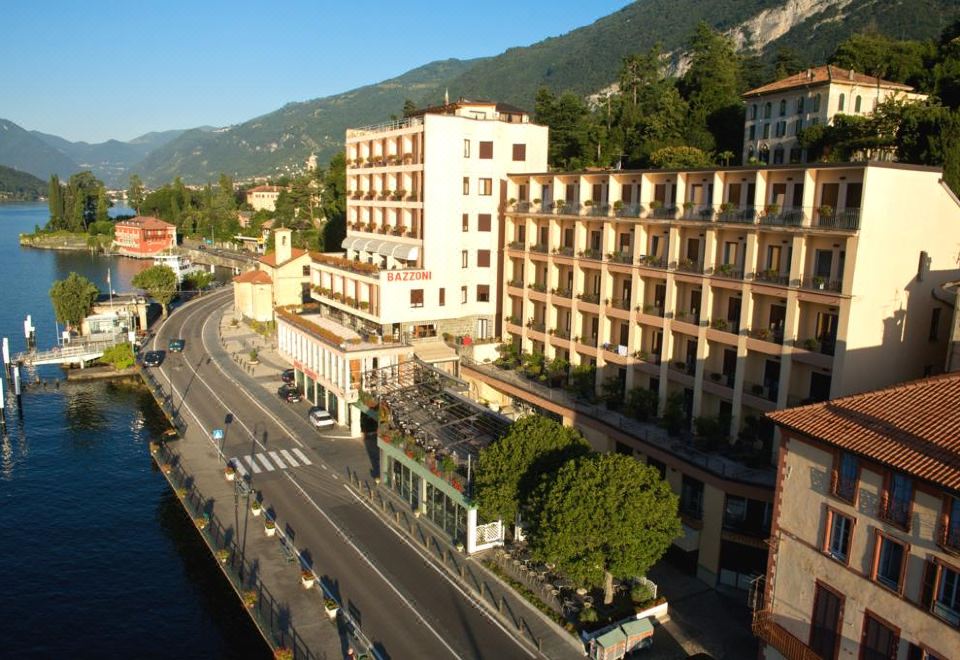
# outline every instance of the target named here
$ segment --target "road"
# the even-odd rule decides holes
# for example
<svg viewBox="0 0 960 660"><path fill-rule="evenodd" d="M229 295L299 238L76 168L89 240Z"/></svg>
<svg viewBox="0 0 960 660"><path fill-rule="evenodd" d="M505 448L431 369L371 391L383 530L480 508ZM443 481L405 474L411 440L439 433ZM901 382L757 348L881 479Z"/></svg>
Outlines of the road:
<svg viewBox="0 0 960 660"><path fill-rule="evenodd" d="M249 388L241 385L242 373L221 347L218 332L220 309L232 302L232 291L224 290L192 302L172 314L153 339L152 349L165 349L170 338L186 339L184 353L169 355L159 369L161 382L172 392L174 405L192 428L204 428L206 442L213 427L226 428L222 449L224 457L237 457L281 525L360 624L382 658L533 658L537 655L476 603L473 597L438 568L425 553L380 520L346 485L344 464L365 457L353 468L367 475L372 466L358 440L346 439L340 427L320 435L308 425L301 410L267 395L263 387Z"/></svg>

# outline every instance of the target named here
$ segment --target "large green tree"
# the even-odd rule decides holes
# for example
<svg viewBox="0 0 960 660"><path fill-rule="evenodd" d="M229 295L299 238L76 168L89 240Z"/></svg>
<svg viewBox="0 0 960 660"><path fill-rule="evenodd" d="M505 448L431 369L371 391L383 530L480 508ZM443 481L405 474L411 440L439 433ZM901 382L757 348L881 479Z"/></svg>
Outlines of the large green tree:
<svg viewBox="0 0 960 660"><path fill-rule="evenodd" d="M54 281L49 293L55 312L56 319L69 327L78 327L91 310L99 294L97 287L87 279L75 272L71 272L65 279Z"/></svg>
<svg viewBox="0 0 960 660"><path fill-rule="evenodd" d="M681 533L677 497L656 470L626 455L612 453L583 456L565 463L553 478L543 481L537 497L542 507L530 537L533 553L541 560L555 563L567 576L587 584L604 585L605 603L612 602L614 577L627 578L644 575Z"/></svg>
<svg viewBox="0 0 960 660"><path fill-rule="evenodd" d="M132 174L129 179L129 187L127 193L128 203L139 215L145 198L145 189L142 181L138 174Z"/></svg>
<svg viewBox="0 0 960 660"><path fill-rule="evenodd" d="M157 265L148 268L136 274L131 282L133 286L143 290L162 306L163 319L167 317L168 310L167 308L177 291L177 276L168 266Z"/></svg>
<svg viewBox="0 0 960 660"><path fill-rule="evenodd" d="M481 451L474 483L480 513L487 520L501 519L508 524L516 520L528 505L532 494L545 476L550 474L566 461L589 452L589 446L578 431L540 415L531 415L520 419L513 423L505 435Z"/></svg>
<svg viewBox="0 0 960 660"><path fill-rule="evenodd" d="M48 206L50 214L50 218L47 224L47 228L53 230L58 230L66 228L63 192L58 175L51 175L49 184L48 201Z"/></svg>
<svg viewBox="0 0 960 660"><path fill-rule="evenodd" d="M344 152L340 152L331 159L328 166L323 172L321 178L321 189L320 193L322 210L325 220L321 233L318 248L322 251L336 251L341 249L341 245L346 235L346 160Z"/></svg>

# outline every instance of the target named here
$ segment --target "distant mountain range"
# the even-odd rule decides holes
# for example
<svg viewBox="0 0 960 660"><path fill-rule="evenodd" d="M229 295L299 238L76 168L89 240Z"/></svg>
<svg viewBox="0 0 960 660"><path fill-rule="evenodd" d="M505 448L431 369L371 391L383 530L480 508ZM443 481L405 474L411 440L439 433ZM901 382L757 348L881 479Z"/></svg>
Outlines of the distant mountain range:
<svg viewBox="0 0 960 660"><path fill-rule="evenodd" d="M685 66L684 46L697 23L702 20L732 36L742 48L758 53L765 67L780 46L791 46L812 64L823 63L841 41L860 30L873 29L899 39L935 38L958 14L959 0L640 0L589 25L526 47L512 48L497 56L464 61L453 59L433 62L386 81L315 100L289 104L276 111L233 126L217 129L205 128L149 134L128 142L109 141L101 144L73 143L54 136L28 132L8 121L0 120L0 163L46 178L52 171L65 175L82 168L91 169L108 184L125 186L130 173L139 173L149 185L159 185L179 176L189 183L214 180L222 171L239 179L296 172L312 152L322 164L341 148L346 127L386 121L399 114L407 97L421 105L440 102L446 88L452 97L490 98L531 108L536 91L543 84L557 91L567 89L586 95L601 90L615 80L623 56L647 50L657 43L672 56L675 72Z"/></svg>

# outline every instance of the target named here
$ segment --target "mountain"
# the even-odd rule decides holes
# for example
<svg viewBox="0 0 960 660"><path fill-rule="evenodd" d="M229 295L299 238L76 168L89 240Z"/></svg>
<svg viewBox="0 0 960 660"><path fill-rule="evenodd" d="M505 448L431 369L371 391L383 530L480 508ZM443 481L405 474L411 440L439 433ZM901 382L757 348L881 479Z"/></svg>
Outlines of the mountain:
<svg viewBox="0 0 960 660"><path fill-rule="evenodd" d="M171 130L167 131L148 133L127 142L112 139L102 143L72 142L61 137L31 130L32 134L56 149L78 164L78 169L89 170L109 188L125 188L128 183L129 174L133 166L142 160L153 150L164 145L183 134L185 130ZM198 130L211 130L206 127Z"/></svg>
<svg viewBox="0 0 960 660"><path fill-rule="evenodd" d="M429 99L434 102L441 101L446 83L483 60L449 60L430 63L392 79L339 94L308 101L288 104L279 110L227 128L210 131L190 130L154 151L133 168L151 186L171 181L176 175L188 182L203 182L216 179L222 171L236 178L288 173L299 169L312 152L322 164L342 147L346 127L388 121L391 114L400 115L405 99Z"/></svg>
<svg viewBox="0 0 960 660"><path fill-rule="evenodd" d="M65 179L81 169L74 160L46 142L9 120L0 119L0 164L47 180L51 174L56 174Z"/></svg>
<svg viewBox="0 0 960 660"><path fill-rule="evenodd" d="M0 166L0 200L15 200L34 201L47 194L48 188L48 183L30 174L4 166Z"/></svg>

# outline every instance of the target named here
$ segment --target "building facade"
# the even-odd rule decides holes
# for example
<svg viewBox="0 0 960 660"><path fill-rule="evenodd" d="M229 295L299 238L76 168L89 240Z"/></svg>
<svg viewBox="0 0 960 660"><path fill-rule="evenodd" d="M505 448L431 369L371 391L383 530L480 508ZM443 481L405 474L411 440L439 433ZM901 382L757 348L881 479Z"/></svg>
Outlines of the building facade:
<svg viewBox="0 0 960 660"><path fill-rule="evenodd" d="M237 276L233 279L235 315L261 322L274 321L274 308L279 307L295 306L309 299L308 295L311 257L307 251L292 247L292 230L284 228L275 231L275 250L265 254L258 259L257 268Z"/></svg>
<svg viewBox="0 0 960 660"><path fill-rule="evenodd" d="M114 249L121 255L141 258L149 258L177 246L176 226L151 216L136 216L136 217L119 221L115 223Z"/></svg>
<svg viewBox="0 0 960 660"><path fill-rule="evenodd" d="M523 351L568 363L572 369L594 367L597 393L612 385L629 399L634 391L654 390L662 414L671 400L680 401L688 428L697 417L716 421L737 442L704 451L665 438L653 427L634 426L620 414L585 406L535 382L485 365L464 365L464 377L475 382L477 395L498 403L529 402L578 426L598 449L632 453L659 467L681 495L687 534L677 545L704 581L744 587L751 575L762 574L773 489L772 469L773 429L764 424L764 413L806 401L821 401L941 371L948 324L946 306L930 293L955 274L960 237L960 205L933 169L884 163L675 171L626 171L518 174L509 177L504 225L502 338Z"/></svg>
<svg viewBox="0 0 960 660"><path fill-rule="evenodd" d="M879 104L891 98L910 100L925 99L925 95L915 93L912 87L830 65L825 65L807 70L749 91L743 94L746 105L743 163L748 163L755 159L763 163L777 164L806 162L806 157L798 141L798 137L804 128L820 124L829 125L837 114L860 116L872 113Z"/></svg>
<svg viewBox="0 0 960 660"><path fill-rule="evenodd" d="M269 211L275 211L276 202L283 188L279 186L261 185L249 189L245 191L245 195L246 203L250 205L254 211L268 210Z"/></svg>
<svg viewBox="0 0 960 660"><path fill-rule="evenodd" d="M846 658L943 659L956 657L960 644L960 419L960 374L950 374L829 402L781 411L770 415L784 432L779 458L771 552L765 583L757 595L754 629L764 643L765 658Z"/></svg>

